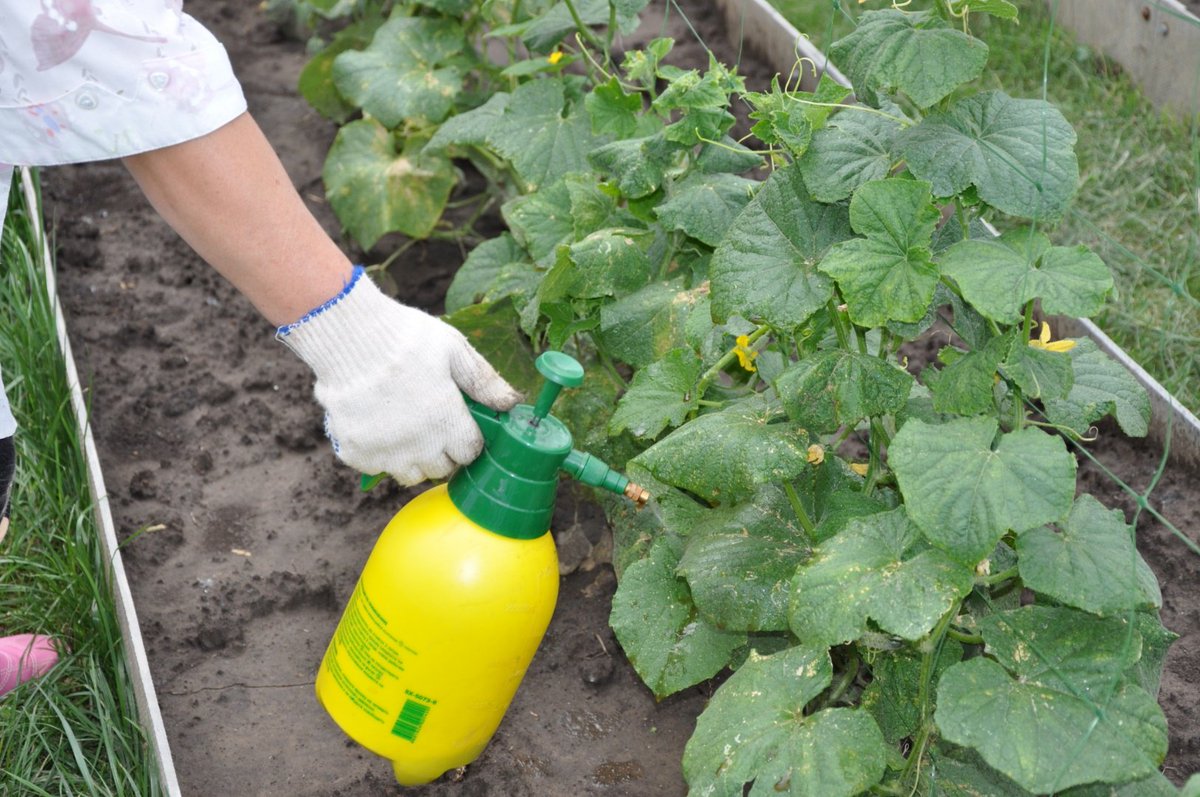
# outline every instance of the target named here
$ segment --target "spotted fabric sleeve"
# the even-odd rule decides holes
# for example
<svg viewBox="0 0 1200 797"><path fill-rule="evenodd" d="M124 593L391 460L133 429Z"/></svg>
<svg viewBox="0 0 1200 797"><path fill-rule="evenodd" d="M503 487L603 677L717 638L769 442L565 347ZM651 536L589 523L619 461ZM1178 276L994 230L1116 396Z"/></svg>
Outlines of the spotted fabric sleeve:
<svg viewBox="0 0 1200 797"><path fill-rule="evenodd" d="M5 179L10 165L44 166L122 157L195 139L224 125L246 110L246 103L224 48L206 28L182 11L182 0L0 0L0 180Z"/></svg>

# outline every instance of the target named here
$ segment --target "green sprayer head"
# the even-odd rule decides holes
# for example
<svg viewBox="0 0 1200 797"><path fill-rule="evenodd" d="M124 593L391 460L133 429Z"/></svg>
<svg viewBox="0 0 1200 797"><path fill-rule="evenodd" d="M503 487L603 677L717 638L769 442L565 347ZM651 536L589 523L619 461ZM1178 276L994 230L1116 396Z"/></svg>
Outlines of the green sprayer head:
<svg viewBox="0 0 1200 797"><path fill-rule="evenodd" d="M456 507L477 524L504 536L525 539L537 538L549 530L560 470L586 484L627 496L642 506L649 497L646 491L593 456L573 449L573 437L564 424L548 412L563 387L578 387L584 379L583 367L576 360L563 352L547 351L536 360L536 367L546 379L534 405L519 404L507 412L498 412L468 398L467 404L483 433L486 445L477 459L456 473L449 483L449 495Z"/></svg>

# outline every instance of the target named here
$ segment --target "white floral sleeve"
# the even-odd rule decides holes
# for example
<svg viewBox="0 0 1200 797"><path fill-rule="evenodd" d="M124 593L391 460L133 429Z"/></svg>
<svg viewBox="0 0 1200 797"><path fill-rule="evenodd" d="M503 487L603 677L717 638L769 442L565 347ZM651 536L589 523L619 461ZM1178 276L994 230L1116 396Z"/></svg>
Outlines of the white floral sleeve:
<svg viewBox="0 0 1200 797"><path fill-rule="evenodd" d="M0 0L0 226L4 221L14 165L43 166L117 158L180 143L216 130L245 111L246 103L223 46L206 28L182 11L182 0ZM0 436L10 435L15 425L0 386Z"/></svg>
<svg viewBox="0 0 1200 797"><path fill-rule="evenodd" d="M182 0L0 0L0 184L0 195L6 193L12 164L40 166L115 158L164 147L204 135L228 123L246 109L246 103L224 48L208 30L182 10Z"/></svg>

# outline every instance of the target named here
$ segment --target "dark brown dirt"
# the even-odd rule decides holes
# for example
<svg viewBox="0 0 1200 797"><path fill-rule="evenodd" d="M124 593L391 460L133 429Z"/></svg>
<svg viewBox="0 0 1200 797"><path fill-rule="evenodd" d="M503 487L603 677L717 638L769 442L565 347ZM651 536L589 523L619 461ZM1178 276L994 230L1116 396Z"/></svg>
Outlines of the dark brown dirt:
<svg viewBox="0 0 1200 797"><path fill-rule="evenodd" d="M317 705L312 693L313 673L378 531L411 494L389 486L361 495L355 474L337 464L325 443L306 368L271 339L273 330L156 217L119 163L48 169L43 178L58 242L60 291L93 413L93 422L119 534L149 530L125 548L125 558L184 795L363 796L397 793L388 764L348 742ZM446 781L405 793L435 795L683 795L679 759L707 693L698 687L657 704L622 656L606 623L615 582L609 565L586 566L563 580L558 611L545 641L494 742L458 784ZM321 165L335 129L298 99L294 89L305 56L302 44L283 40L253 4L228 0L190 0L186 9L213 28L229 48L255 115L314 211L335 237L338 226L322 200ZM1164 622L1182 636L1169 657L1161 697L1172 727L1168 773L1176 780L1200 768L1200 595L1200 559L1142 513L1138 528L1143 551L1164 583ZM454 246L415 246L393 272L402 300L436 312L461 255ZM1194 473L1169 467L1154 493L1154 506L1194 537L1200 521ZM1158 453L1107 433L1098 446L1106 463L1139 491L1153 478ZM564 494L555 527L597 543L605 532L597 510ZM729 62L725 28L707 3L684 3L701 35ZM1081 480L1102 499L1133 514L1129 500L1085 463ZM679 59L704 58L676 13L666 32L680 40ZM759 87L774 72L744 56L741 69Z"/></svg>

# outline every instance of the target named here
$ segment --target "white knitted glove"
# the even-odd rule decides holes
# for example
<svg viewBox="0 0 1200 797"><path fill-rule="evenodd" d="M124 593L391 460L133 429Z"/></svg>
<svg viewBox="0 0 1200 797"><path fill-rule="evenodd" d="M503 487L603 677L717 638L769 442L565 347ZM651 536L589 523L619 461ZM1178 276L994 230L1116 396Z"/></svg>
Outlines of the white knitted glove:
<svg viewBox="0 0 1200 797"><path fill-rule="evenodd" d="M521 397L456 329L425 312L405 306L385 296L358 267L344 291L294 324L278 329L277 337L311 367L316 377L314 395L326 411L326 431L340 460L365 474L389 473L404 486L449 475L456 465L470 463L483 446L482 436L459 391L496 410L509 410Z"/></svg>

